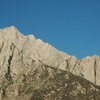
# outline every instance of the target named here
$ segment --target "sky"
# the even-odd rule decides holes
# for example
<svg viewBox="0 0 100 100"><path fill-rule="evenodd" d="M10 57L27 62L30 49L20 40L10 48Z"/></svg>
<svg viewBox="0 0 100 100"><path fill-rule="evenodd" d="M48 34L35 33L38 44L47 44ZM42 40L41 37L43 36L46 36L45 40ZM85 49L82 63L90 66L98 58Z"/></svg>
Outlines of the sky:
<svg viewBox="0 0 100 100"><path fill-rule="evenodd" d="M18 28L24 35L32 34L36 37L41 39L44 41L49 43L58 49L72 55L76 56L77 58L81 58L87 56L95 55L99 55L100 57L100 0L0 0L0 28L2 28L10 26L14 26Z"/></svg>

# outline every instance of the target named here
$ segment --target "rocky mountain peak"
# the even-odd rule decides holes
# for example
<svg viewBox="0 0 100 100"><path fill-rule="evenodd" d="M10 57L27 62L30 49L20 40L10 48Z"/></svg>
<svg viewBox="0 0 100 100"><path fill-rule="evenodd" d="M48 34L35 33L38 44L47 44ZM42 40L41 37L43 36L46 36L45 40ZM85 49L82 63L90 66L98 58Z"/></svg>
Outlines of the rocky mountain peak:
<svg viewBox="0 0 100 100"><path fill-rule="evenodd" d="M47 43L39 39L37 39L32 35L25 36L20 32L19 32L17 28L13 26L2 29L0 29L0 100L66 100L62 98L69 98L69 100L80 100L80 93L82 98L85 98L83 100L92 100L89 96L89 99L87 95L91 95L93 98L97 98L98 100L100 91L99 92L100 78L100 56L89 56L81 59L77 59L75 56L71 56L66 53L63 52L58 50L54 47ZM59 94L58 98L57 94ZM78 99L74 99L74 97L76 98Z"/></svg>

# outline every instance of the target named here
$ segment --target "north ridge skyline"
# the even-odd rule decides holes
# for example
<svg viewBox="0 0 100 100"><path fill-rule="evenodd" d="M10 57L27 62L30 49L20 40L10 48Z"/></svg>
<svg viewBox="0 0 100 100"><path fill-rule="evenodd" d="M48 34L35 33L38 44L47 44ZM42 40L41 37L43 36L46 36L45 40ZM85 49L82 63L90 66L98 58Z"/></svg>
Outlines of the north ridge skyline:
<svg viewBox="0 0 100 100"><path fill-rule="evenodd" d="M21 0L11 1L13 0L8 1L4 0L0 2L0 28L4 28L5 27L14 25L15 26L23 33L26 35L28 35L26 33L32 34L38 38L39 38L51 44L58 49L67 53L71 55L73 55L79 58L82 58L86 56L93 55L100 55L100 45L99 47L100 39L100 5L100 1L98 0L97 1L91 0L85 1L87 0L70 0L72 1L66 0L41 0L43 1L37 0L38 1L32 0Z"/></svg>

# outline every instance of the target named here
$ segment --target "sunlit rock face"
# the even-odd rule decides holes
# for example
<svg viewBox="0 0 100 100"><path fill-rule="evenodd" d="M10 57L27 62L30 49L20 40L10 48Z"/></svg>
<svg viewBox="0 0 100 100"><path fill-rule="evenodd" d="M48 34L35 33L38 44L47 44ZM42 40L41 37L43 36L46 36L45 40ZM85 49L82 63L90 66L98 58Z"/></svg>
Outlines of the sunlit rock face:
<svg viewBox="0 0 100 100"><path fill-rule="evenodd" d="M30 35L26 36L21 33L13 26L2 29L0 29L0 100L99 100L100 98L100 91L99 87L100 83L100 57L98 56L93 56L84 58L79 60L75 57L67 54L58 50L49 44L44 42L40 39L36 39L33 35Z"/></svg>
<svg viewBox="0 0 100 100"><path fill-rule="evenodd" d="M90 81L97 85L100 85L100 57L98 56L92 56L90 57L86 57L80 60L79 61L76 66L74 70L75 70L76 73L77 71L77 75L81 76Z"/></svg>

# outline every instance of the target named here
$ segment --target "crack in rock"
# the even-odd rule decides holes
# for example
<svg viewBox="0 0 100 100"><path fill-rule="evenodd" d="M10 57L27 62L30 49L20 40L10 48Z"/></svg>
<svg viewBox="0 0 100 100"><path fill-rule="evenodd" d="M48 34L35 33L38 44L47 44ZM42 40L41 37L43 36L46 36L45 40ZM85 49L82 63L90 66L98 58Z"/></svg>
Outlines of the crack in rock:
<svg viewBox="0 0 100 100"><path fill-rule="evenodd" d="M12 43L10 47L11 53L11 55L9 55L8 62L8 69L6 74L5 75L6 79L12 81L11 72L11 64L13 57L15 47L13 43Z"/></svg>

